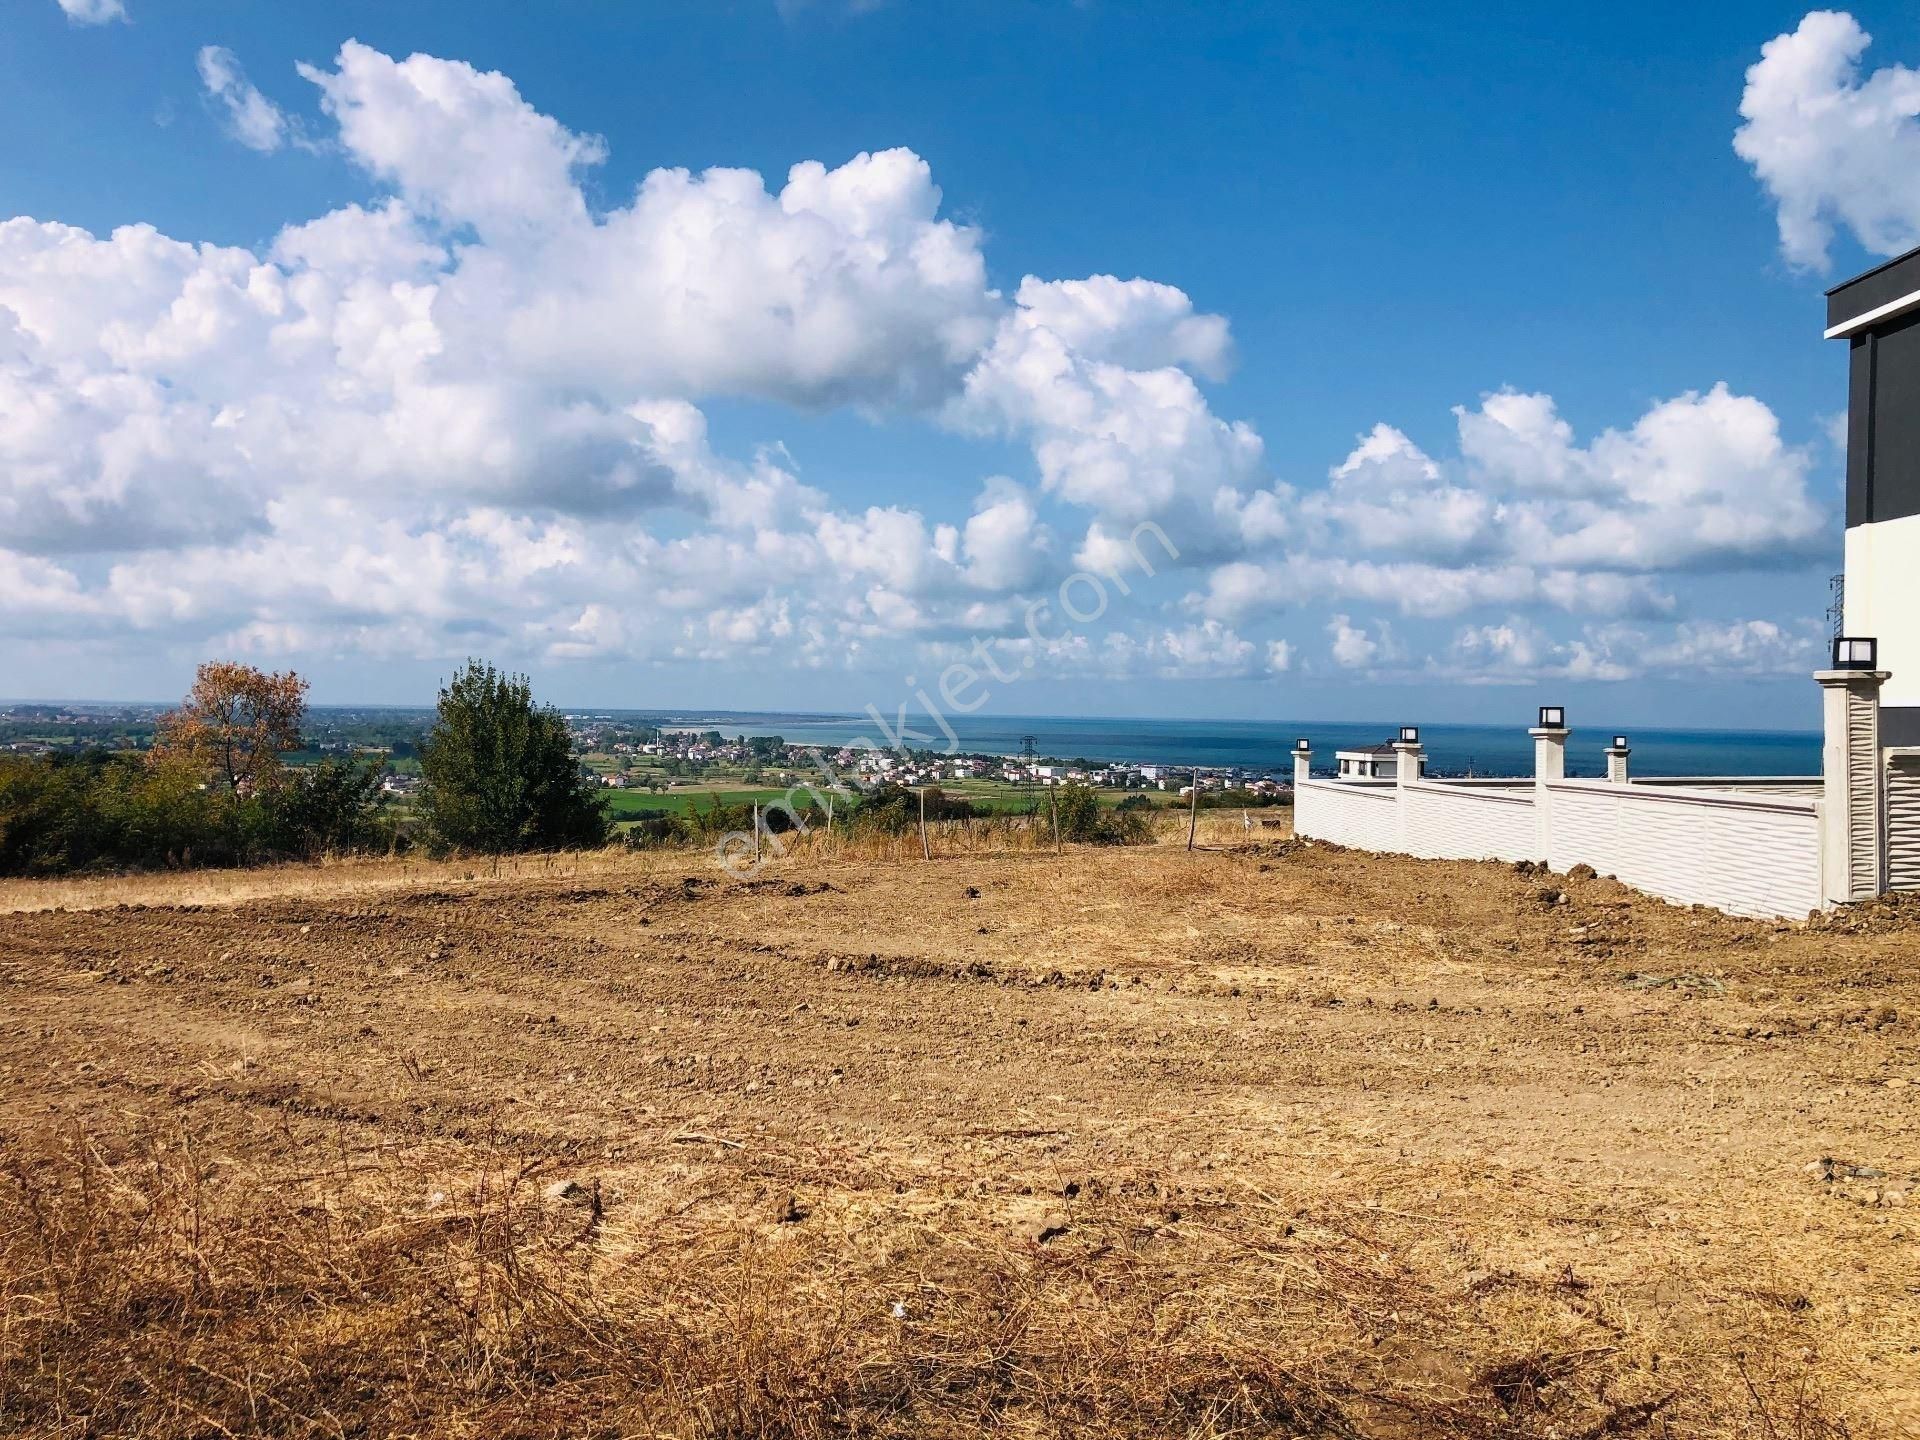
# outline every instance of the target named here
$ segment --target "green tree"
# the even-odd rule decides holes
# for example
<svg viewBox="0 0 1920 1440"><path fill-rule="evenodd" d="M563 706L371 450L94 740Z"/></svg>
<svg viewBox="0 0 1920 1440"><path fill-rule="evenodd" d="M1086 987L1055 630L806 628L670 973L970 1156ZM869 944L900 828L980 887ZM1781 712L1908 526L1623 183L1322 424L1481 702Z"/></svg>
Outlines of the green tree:
<svg viewBox="0 0 1920 1440"><path fill-rule="evenodd" d="M150 765L136 756L90 751L71 757L0 758L0 875L54 874L133 867L236 863L246 856L236 840L245 824L235 824L233 807L204 785L191 764ZM249 815L259 802L246 801Z"/></svg>
<svg viewBox="0 0 1920 1440"><path fill-rule="evenodd" d="M1057 787L1054 798L1060 832L1063 838L1072 841L1094 841L1100 838L1102 816L1097 796L1089 787L1074 782Z"/></svg>
<svg viewBox="0 0 1920 1440"><path fill-rule="evenodd" d="M421 763L426 782L421 805L430 835L441 845L491 853L599 846L607 842L611 828L598 787L575 762L564 718L550 707L535 707L527 676L505 674L471 659L439 693L436 722L422 749Z"/></svg>

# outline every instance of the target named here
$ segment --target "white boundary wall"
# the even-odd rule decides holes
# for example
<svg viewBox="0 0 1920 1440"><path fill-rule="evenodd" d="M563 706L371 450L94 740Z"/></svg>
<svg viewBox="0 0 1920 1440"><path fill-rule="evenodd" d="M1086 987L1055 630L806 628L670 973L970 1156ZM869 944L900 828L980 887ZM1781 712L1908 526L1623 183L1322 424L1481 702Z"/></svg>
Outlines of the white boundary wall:
<svg viewBox="0 0 1920 1440"><path fill-rule="evenodd" d="M1547 862L1557 871L1584 862L1635 887L1679 903L1699 903L1747 916L1802 916L1821 907L1819 803L1809 797L1610 784L1592 781L1559 781L1546 784L1550 817Z"/></svg>
<svg viewBox="0 0 1920 1440"><path fill-rule="evenodd" d="M1403 792L1403 851L1424 858L1459 858L1515 860L1533 858L1536 847L1535 789L1529 784L1506 787L1467 786L1428 781L1406 785Z"/></svg>
<svg viewBox="0 0 1920 1440"><path fill-rule="evenodd" d="M1693 789L1670 783L1652 786L1591 780L1518 781L1503 785L1418 781L1404 784L1304 780L1295 784L1295 833L1348 846L1429 858L1539 860L1562 872L1581 862L1670 902L1704 904L1750 917L1801 916L1822 906L1819 800L1767 790Z"/></svg>
<svg viewBox="0 0 1920 1440"><path fill-rule="evenodd" d="M1356 848L1385 851L1400 850L1400 824L1396 785L1392 782L1346 781L1309 781L1295 785L1294 832Z"/></svg>

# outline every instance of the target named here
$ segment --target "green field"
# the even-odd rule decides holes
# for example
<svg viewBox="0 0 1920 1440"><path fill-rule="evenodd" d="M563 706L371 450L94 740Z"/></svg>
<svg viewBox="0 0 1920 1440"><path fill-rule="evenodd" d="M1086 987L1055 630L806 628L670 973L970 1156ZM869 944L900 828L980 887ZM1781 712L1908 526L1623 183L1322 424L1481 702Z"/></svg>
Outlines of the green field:
<svg viewBox="0 0 1920 1440"><path fill-rule="evenodd" d="M969 779L941 782L941 788L947 794L967 797L978 808L983 806L1001 810L1023 810L1028 802L1026 792L1019 786L993 779ZM1181 803L1178 794L1151 789L1129 790L1100 788L1094 791L1099 804L1110 807L1117 806L1130 795L1142 795L1157 807ZM1046 808L1048 791L1045 787L1036 787L1034 797L1041 810Z"/></svg>
<svg viewBox="0 0 1920 1440"><path fill-rule="evenodd" d="M707 808L717 802L724 805L760 803L765 804L782 798L786 793L785 789L760 787L753 788L697 790L692 789L655 794L640 790L608 790L603 792L609 814L616 820L631 818L645 812L658 812L676 816L683 815L696 806Z"/></svg>

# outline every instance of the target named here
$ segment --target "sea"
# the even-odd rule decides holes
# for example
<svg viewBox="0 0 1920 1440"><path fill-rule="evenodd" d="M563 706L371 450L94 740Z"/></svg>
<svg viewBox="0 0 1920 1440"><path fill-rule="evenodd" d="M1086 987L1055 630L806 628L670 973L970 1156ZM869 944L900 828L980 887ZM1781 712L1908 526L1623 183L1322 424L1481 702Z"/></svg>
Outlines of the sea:
<svg viewBox="0 0 1920 1440"><path fill-rule="evenodd" d="M1290 777L1292 746L1303 737L1312 743L1315 773L1333 771L1334 751L1391 741L1398 731L1389 723L1062 717L973 714L947 716L959 752L1016 755L1029 735L1042 758L1188 766ZM1614 734L1627 735L1634 774L1663 776L1818 775L1823 741L1818 731L1774 730L1638 729L1624 726L1575 729L1568 742L1566 768L1570 777L1605 775L1604 749ZM780 736L788 742L837 748L862 738L884 748L893 742L870 717L841 715L647 711L652 722L737 736ZM1523 776L1533 773L1533 743L1524 729L1509 726L1422 725L1420 735L1431 775ZM915 734L902 742L911 748L949 749L950 740L935 720L911 709L905 719ZM887 714L886 727L898 730L899 716Z"/></svg>

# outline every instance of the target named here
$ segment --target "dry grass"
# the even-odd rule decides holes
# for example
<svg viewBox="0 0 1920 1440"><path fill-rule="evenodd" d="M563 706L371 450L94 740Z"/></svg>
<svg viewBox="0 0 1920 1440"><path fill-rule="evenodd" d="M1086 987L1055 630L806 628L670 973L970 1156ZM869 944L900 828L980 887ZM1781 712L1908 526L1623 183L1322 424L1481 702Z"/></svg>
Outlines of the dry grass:
<svg viewBox="0 0 1920 1440"><path fill-rule="evenodd" d="M816 836L755 883L727 883L687 852L542 858L502 866L369 864L11 890L0 955L0 1433L39 1436L291 1436L1080 1437L1858 1437L1909 1432L1919 1411L1920 1263L1903 1199L1919 1135L1905 1097L1920 990L1914 920L1891 911L1854 933L1737 921L1656 905L1594 880L1554 905L1508 868L1392 860L1246 839L1238 814L1203 817L1199 855L1171 820L1153 848L1053 851L949 830L937 861ZM1827 1153L1889 1173L1845 1182L1803 1168ZM1646 975L1711 976L1713 985L1641 985Z"/></svg>
<svg viewBox="0 0 1920 1440"><path fill-rule="evenodd" d="M355 856L250 868L116 874L55 879L0 878L0 914L60 909L89 910L124 905L233 905L273 897L312 895L336 898L412 888L549 879L584 879L679 872L691 865L713 864L711 848L697 845L633 851L617 845L604 850L515 856L454 856L450 858ZM817 826L814 832L769 838L763 843L762 862L767 874L807 862L857 861L906 862L923 859L919 833L849 836L843 826L830 832ZM1000 819L929 824L929 849L935 859L1057 853L1044 816L1038 824ZM1202 812L1197 827L1197 843L1217 848L1247 843L1246 823L1238 812ZM1188 815L1165 812L1149 817L1157 844L1184 846L1187 837ZM1264 818L1284 827L1287 811L1268 811ZM1254 834L1286 834L1260 829L1260 813L1252 811Z"/></svg>
<svg viewBox="0 0 1920 1440"><path fill-rule="evenodd" d="M451 859L356 857L248 868L117 874L58 879L0 878L0 913L111 908L117 905L229 906L272 897L311 895L338 898L402 889L457 884L630 873L637 861L615 848L603 851L499 857L455 857Z"/></svg>
<svg viewBox="0 0 1920 1440"><path fill-rule="evenodd" d="M598 1187L550 1196L542 1167L503 1154L423 1192L424 1154L347 1157L318 1175L235 1167L186 1131L141 1134L112 1156L75 1133L8 1156L0 1202L0 1379L11 1433L176 1436L219 1434L657 1435L799 1437L1009 1434L1221 1437L1251 1435L1599 1436L1634 1433L1841 1436L1830 1371L1806 1364L1776 1306L1735 1300L1719 1348L1573 1273L1476 1275L1465 1285L1422 1255L1417 1222L1389 1211L1246 1190L1194 1194L1144 1173L1066 1198L1011 1228L962 1203L923 1211L787 1205L689 1223L671 1210L638 1225L613 1218Z"/></svg>

